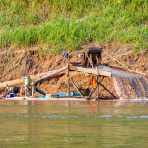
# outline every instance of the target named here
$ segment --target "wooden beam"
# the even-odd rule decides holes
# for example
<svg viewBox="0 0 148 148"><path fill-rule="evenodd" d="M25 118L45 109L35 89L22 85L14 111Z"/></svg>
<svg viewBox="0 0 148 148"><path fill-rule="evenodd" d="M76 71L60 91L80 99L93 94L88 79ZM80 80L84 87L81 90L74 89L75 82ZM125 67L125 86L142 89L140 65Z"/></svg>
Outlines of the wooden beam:
<svg viewBox="0 0 148 148"><path fill-rule="evenodd" d="M99 85L105 89L103 90L105 90L111 95L113 96L111 97L117 98L110 90L105 87L102 83L98 82Z"/></svg>
<svg viewBox="0 0 148 148"><path fill-rule="evenodd" d="M35 91L39 93L40 94L45 96L47 93L45 91L38 87L35 87Z"/></svg>
<svg viewBox="0 0 148 148"><path fill-rule="evenodd" d="M37 76L32 76L31 78L34 82L36 84L45 80L47 80L51 78L57 77L61 75L66 73L67 71L68 66L67 65L59 69L46 72L46 73L39 74L38 76L36 75Z"/></svg>
<svg viewBox="0 0 148 148"><path fill-rule="evenodd" d="M36 75L32 75L30 76L32 81L36 84L37 83L42 81L46 79L46 80L50 78L53 78L65 73L67 69L67 66L64 67L57 70L55 70L49 71L45 73L41 73ZM13 86L22 85L24 83L23 79L20 78L20 79L13 80L9 81L7 81L0 83L0 89L4 89L4 88Z"/></svg>
<svg viewBox="0 0 148 148"><path fill-rule="evenodd" d="M99 75L110 77L111 77L111 72L105 71L102 70L96 67L94 68L86 68L78 66L70 66L70 70L75 71L86 73L90 74Z"/></svg>
<svg viewBox="0 0 148 148"><path fill-rule="evenodd" d="M74 86L83 98L83 96L84 96L80 90L79 89L79 88L72 78L70 78L71 81Z"/></svg>

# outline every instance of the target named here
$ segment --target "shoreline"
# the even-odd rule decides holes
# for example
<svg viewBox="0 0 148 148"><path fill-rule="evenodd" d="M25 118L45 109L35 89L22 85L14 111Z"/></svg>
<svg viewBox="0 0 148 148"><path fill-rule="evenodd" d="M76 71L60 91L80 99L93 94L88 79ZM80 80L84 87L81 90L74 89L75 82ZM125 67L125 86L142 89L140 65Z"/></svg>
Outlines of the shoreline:
<svg viewBox="0 0 148 148"><path fill-rule="evenodd" d="M74 98L70 97L64 98L52 98L46 99L32 98L18 97L16 98L12 98L2 99L0 100L0 104L7 103L5 104L14 103L19 103L23 104L22 103L26 104L27 102L27 104L34 103L32 104L37 103L44 103L51 104L49 103L54 104L62 104L60 103L65 104L70 103L72 106L72 103L88 104L91 103L89 104L93 103L97 104L102 103L148 103L148 98L143 98L131 99L133 98L129 99L105 99L107 100L103 99L97 99L99 100L93 99L89 100L85 98Z"/></svg>

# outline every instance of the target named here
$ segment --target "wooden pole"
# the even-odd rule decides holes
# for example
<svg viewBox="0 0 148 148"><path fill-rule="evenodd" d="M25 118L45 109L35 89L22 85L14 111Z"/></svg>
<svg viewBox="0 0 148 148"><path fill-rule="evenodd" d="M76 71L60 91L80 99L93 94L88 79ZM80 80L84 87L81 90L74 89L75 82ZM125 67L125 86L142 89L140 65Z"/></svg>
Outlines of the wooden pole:
<svg viewBox="0 0 148 148"><path fill-rule="evenodd" d="M57 70L49 71L45 73L41 73L36 75L32 75L30 76L32 81L35 83L33 84L36 84L45 80L48 80L49 78L53 78L61 75L65 73L66 73L67 67L67 66L64 67ZM19 79L8 81L7 81L0 83L0 89L5 89L3 88L10 87L20 85L22 85L24 83L23 79L19 78L21 79Z"/></svg>
<svg viewBox="0 0 148 148"><path fill-rule="evenodd" d="M73 80L72 78L70 79L72 83L80 94L81 94L82 97L83 95L81 91L80 91L78 86L77 85Z"/></svg>
<svg viewBox="0 0 148 148"><path fill-rule="evenodd" d="M68 64L67 73L68 85L68 93L70 97L70 74L69 61L69 57L68 59Z"/></svg>
<svg viewBox="0 0 148 148"><path fill-rule="evenodd" d="M99 99L99 94L100 96L99 91L99 82L98 84L99 80L99 76L97 74L96 78L97 84L97 99Z"/></svg>
<svg viewBox="0 0 148 148"><path fill-rule="evenodd" d="M102 84L99 82L99 85L102 87L110 94L115 98L117 98L113 93Z"/></svg>

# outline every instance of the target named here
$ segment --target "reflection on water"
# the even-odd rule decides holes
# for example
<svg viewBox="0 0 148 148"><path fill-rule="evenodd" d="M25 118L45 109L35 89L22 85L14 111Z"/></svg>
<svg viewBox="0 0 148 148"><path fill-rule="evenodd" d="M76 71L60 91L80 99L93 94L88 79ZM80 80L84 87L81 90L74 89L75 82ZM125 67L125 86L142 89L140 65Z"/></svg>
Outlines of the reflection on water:
<svg viewBox="0 0 148 148"><path fill-rule="evenodd" d="M132 148L140 148L138 147L147 148L148 146L148 104L144 103L132 103L128 104L120 105L115 102L97 102L99 103L81 102L78 103L74 102L67 102L60 104L52 103L31 103L31 102L27 105L10 104L8 105L0 105L0 148L7 148L8 147L13 148L18 148L22 147L27 148L50 148L48 147L57 148L84 148L82 147L91 148L89 147L98 148L123 148L127 147Z"/></svg>

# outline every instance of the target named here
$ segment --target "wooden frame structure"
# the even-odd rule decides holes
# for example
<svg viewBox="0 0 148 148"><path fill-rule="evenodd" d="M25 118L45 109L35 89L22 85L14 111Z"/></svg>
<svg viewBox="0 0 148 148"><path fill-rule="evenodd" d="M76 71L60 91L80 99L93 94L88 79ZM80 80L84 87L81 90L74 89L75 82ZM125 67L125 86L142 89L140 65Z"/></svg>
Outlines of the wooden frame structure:
<svg viewBox="0 0 148 148"><path fill-rule="evenodd" d="M111 73L106 71L102 71L97 68L97 66L101 64L101 56L102 50L101 48L97 48L91 47L93 48L89 48L83 52L82 52L80 57L82 58L81 61L81 67L80 65L75 63L75 65L70 64L69 59L68 60L68 77L68 86L70 86L70 81L69 81L70 79L72 83L75 88L80 92L81 96L85 97L85 94L83 94L75 81L71 78L69 78L70 77L69 73L71 72L69 71L75 71L89 74L95 76L96 86L95 88L91 88L91 90L88 96L87 97L88 99L92 98L93 94L97 91L96 99L99 99L100 97L99 88L101 87L110 94L113 98L117 98L113 93L102 84L102 80L103 80L105 76L110 77L111 77ZM70 88L69 89L70 91Z"/></svg>
<svg viewBox="0 0 148 148"><path fill-rule="evenodd" d="M126 70L115 67L105 65L101 64L101 49L97 52L92 55L91 54L90 50L88 50L89 54L85 53L85 57L83 62L79 64L79 63L72 64L69 57L67 57L67 62L66 66L56 70L49 71L45 73L41 73L36 75L32 75L30 76L32 83L31 85L32 89L32 97L34 96L34 92L36 91L40 93L45 95L46 93L41 89L37 87L37 84L50 79L53 78L66 74L67 76L68 91L70 95L70 83L73 83L72 84L76 90L80 92L81 96L86 98L91 99L93 95L97 92L97 95L94 97L99 100L100 96L100 88L102 88L110 94L112 98L116 99L117 98L123 99L122 98L128 93L124 93L126 89L123 82L125 80L129 81L130 86L134 91L136 98L141 97L148 97L148 78L145 76L141 74L135 72L131 72ZM94 88L91 87L91 92L90 90L89 94L85 95L78 85L78 84L71 76L71 72L73 71L83 73L90 75L94 77L96 82L96 87ZM8 81L2 82L0 84L0 89L4 89L8 87L20 86L24 85L24 83L23 79L17 79L15 80ZM117 96L110 91L107 87L102 84L102 82L105 77L109 77L113 79L114 88L117 95ZM97 62L93 60L93 57L98 58ZM126 97L129 98L129 96Z"/></svg>
<svg viewBox="0 0 148 148"><path fill-rule="evenodd" d="M69 68L70 66L69 72L70 74L70 71L74 71L87 74L91 76L93 76L93 79L94 77L96 82L96 86L95 88L91 87L91 90L88 96L85 96L81 90L82 89L78 86L78 82L77 82L70 77L72 76L68 75L69 79L68 77L69 81L70 79L69 83L72 82L73 86L77 89L76 90L80 92L81 96L85 97L89 99L93 98L92 96L96 93L98 94L95 97L95 99L97 99L101 98L100 94L100 90L99 90L101 86L107 93L111 95L111 98L117 99L117 96L112 93L107 87L102 84L103 79L106 77L111 77L111 73L109 72L102 71L96 68L88 68L77 66L70 65ZM68 84L69 85L70 87L70 84Z"/></svg>

